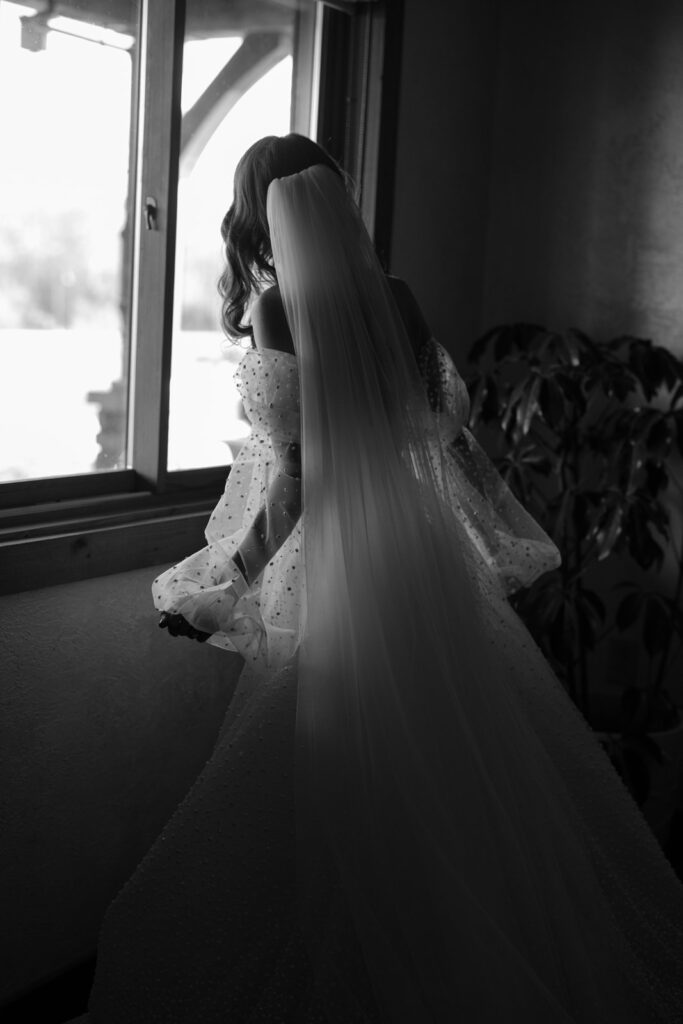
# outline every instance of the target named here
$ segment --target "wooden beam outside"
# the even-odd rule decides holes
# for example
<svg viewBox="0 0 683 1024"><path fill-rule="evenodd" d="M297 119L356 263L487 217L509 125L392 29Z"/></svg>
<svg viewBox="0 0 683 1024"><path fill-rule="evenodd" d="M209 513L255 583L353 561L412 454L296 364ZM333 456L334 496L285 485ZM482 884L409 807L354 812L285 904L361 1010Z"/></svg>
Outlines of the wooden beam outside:
<svg viewBox="0 0 683 1024"><path fill-rule="evenodd" d="M181 178L189 176L208 141L227 115L248 89L292 51L291 32L250 32L244 39L239 48L182 118L179 174Z"/></svg>

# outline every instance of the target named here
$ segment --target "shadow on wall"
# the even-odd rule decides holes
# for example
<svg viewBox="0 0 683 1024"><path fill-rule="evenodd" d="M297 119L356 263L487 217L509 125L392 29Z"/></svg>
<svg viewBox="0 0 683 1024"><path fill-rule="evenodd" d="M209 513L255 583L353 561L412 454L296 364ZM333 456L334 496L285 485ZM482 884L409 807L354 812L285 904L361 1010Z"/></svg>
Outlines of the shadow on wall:
<svg viewBox="0 0 683 1024"><path fill-rule="evenodd" d="M13 923L2 931L0 1004L93 954L103 911L157 835L207 760L239 674L241 660L235 655L169 635L158 628L150 591L151 581L166 565L0 598L2 689L0 693L0 776L3 795L0 864L3 921Z"/></svg>
<svg viewBox="0 0 683 1024"><path fill-rule="evenodd" d="M436 338L446 347L460 367L464 367L468 349L479 332L486 217L490 169L490 142L495 79L497 0L404 0L401 84L399 100L394 208L390 263L392 272L405 279L415 294Z"/></svg>
<svg viewBox="0 0 683 1024"><path fill-rule="evenodd" d="M647 336L683 354L683 135L679 129L683 107L683 7L675 0L606 0L557 5L538 0L523 0L512 5L501 5L499 49L482 326L523 319L558 327L577 326L599 337L625 332Z"/></svg>

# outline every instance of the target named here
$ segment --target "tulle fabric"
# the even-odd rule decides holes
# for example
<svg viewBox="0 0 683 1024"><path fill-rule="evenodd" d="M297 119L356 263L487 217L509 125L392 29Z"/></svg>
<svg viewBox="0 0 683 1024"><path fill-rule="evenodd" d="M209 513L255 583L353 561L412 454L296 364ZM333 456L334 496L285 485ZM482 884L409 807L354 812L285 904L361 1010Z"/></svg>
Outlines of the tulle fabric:
<svg viewBox="0 0 683 1024"><path fill-rule="evenodd" d="M482 448L466 426L469 401L465 384L447 351L433 337L426 346L425 357L419 360L423 378L427 380L430 403L435 415L435 430L438 441L439 457L435 464L439 486L452 512L456 514L470 539L507 594L529 585L542 574L560 566L560 556L556 545L516 499Z"/></svg>
<svg viewBox="0 0 683 1024"><path fill-rule="evenodd" d="M268 210L274 261L299 365L303 450L305 601L299 656L296 733L299 911L316 969L338 982L329 1020L369 1019L365 990L330 935L329 876L337 875L371 982L376 1019L386 1022L498 1021L503 1019L594 1024L681 1020L682 1015L683 890L630 797L504 598L504 582L486 551L496 547L490 521L472 544L489 486L466 483L478 456L466 434L468 468L452 478L459 502L445 501L443 448L400 317L356 208L331 170L316 167L270 184Z"/></svg>
<svg viewBox="0 0 683 1024"><path fill-rule="evenodd" d="M478 1021L671 1022L682 1019L682 889L608 760L504 598L506 593L558 563L556 549L509 493L466 428L466 393L446 353L432 340L428 357L437 369L431 405L388 288L355 207L332 174L319 167L271 185L268 208L278 277L298 355L247 352L237 375L253 429L207 527L207 546L155 580L155 605L217 630L209 641L243 653L249 662L243 683L254 699L254 726L276 715L268 696L281 668L296 699L297 911L313 972L312 984L327 1021ZM282 452L297 438L303 445L304 516L293 491L267 513L287 537L241 599L217 602L232 581L233 556L283 471ZM216 816L228 767L236 788L260 770L258 742L236 763L230 731L214 756ZM202 1005L232 1005L241 981L226 965L222 996L218 979ZM219 927L222 908L201 905L194 916ZM163 844L170 863L190 864L190 854ZM138 871L141 905L149 907L150 879ZM242 901L265 911L264 896L254 886ZM191 829L193 806L177 813L177 828ZM187 937L202 958L206 926ZM176 989L177 970L172 973L157 989ZM192 1007L166 1019L192 1020ZM101 996L97 1019L110 1019ZM245 882L231 860L236 887ZM226 919L231 944L240 937Z"/></svg>

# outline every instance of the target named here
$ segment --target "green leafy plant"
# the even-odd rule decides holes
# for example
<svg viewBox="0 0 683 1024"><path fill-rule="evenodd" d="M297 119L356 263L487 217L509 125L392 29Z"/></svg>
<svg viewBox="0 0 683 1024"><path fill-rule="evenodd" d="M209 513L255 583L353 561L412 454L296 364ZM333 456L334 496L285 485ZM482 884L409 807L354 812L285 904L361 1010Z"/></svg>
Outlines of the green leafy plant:
<svg viewBox="0 0 683 1024"><path fill-rule="evenodd" d="M678 710L664 688L665 676L683 641L683 545L670 509L682 506L683 484L676 468L683 455L683 363L668 350L643 339L625 335L599 344L577 329L558 333L536 325L523 323L492 328L475 343L469 355L476 369L468 383L471 401L470 428L481 431L504 479L559 547L563 565L514 598L516 608L585 716L592 721L594 689L590 677L589 656L608 636L637 630L648 662L643 677L624 682L618 728L623 741L610 754L639 800L647 796L648 778L643 764L662 754L650 733L678 722ZM677 564L672 592L663 590L659 570L672 554ZM614 566L621 568L626 578L614 584Z"/></svg>

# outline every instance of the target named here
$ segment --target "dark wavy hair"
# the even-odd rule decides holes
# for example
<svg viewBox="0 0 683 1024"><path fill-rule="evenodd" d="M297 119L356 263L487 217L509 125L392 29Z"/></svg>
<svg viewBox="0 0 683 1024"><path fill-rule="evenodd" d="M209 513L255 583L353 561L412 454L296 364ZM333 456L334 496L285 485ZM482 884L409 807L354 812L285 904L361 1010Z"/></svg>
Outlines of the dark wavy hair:
<svg viewBox="0 0 683 1024"><path fill-rule="evenodd" d="M252 335L251 325L243 323L245 310L253 292L258 291L267 283L276 283L277 277L273 263L266 209L267 190L272 180L296 173L316 164L323 164L339 174L348 186L347 177L335 160L319 145L303 135L292 133L284 136L266 136L255 143L242 155L235 172L233 202L222 221L221 232L224 243L226 266L218 282L218 290L222 299L221 324L228 337L237 339Z"/></svg>

